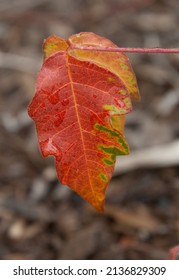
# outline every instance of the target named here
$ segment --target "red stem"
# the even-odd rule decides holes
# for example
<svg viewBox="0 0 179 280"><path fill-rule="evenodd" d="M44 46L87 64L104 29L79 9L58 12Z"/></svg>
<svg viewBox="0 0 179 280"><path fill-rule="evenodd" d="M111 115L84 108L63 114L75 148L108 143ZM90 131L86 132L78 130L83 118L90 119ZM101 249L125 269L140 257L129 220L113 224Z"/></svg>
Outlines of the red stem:
<svg viewBox="0 0 179 280"><path fill-rule="evenodd" d="M179 49L177 48L173 48L169 49L165 48L127 48L109 47L104 48L102 47L85 46L75 45L71 45L72 49L89 50L99 51L106 52L121 52L138 53L179 53Z"/></svg>

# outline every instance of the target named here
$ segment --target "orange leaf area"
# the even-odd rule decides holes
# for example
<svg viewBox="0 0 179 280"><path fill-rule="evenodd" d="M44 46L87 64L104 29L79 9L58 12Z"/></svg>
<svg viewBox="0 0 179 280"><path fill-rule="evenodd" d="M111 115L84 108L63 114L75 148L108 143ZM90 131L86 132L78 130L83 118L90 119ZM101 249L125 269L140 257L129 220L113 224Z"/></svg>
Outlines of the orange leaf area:
<svg viewBox="0 0 179 280"><path fill-rule="evenodd" d="M103 212L104 208L105 190L112 176L115 162L116 156L129 154L129 148L124 135L125 114L129 113L132 109L131 102L131 95L139 100L139 94L136 79L126 55L122 53L115 53L86 50L78 50L78 45L83 46L99 46L103 48L115 45L110 41L95 34L86 32L71 36L67 41L54 35L48 38L44 43L44 62L37 79L36 93L28 108L28 112L31 118L35 120L39 143L43 156L51 155L55 156L57 173L60 180L63 184L67 185L81 196L100 212Z"/></svg>

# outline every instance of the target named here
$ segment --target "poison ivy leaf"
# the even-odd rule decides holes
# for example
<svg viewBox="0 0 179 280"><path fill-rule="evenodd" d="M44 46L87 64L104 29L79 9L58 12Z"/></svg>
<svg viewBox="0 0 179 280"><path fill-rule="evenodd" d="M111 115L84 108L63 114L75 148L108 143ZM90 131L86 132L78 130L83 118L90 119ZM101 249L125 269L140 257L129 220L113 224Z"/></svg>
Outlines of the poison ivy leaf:
<svg viewBox="0 0 179 280"><path fill-rule="evenodd" d="M103 212L104 205L105 191L113 172L116 156L121 155L125 155L129 153L129 148L124 135L125 114L132 111L131 96L139 100L139 94L136 79L128 59L126 55L122 53L115 53L90 50L84 50L78 49L78 46L96 46L102 48L115 47L115 45L109 40L92 33L85 32L70 37L67 41L54 35L46 39L43 46L44 52L44 62L37 79L36 89L36 93L28 108L28 112L31 118L35 120L39 144L43 156L51 155L55 156L57 173L61 182L71 188L97 209L99 212Z"/></svg>

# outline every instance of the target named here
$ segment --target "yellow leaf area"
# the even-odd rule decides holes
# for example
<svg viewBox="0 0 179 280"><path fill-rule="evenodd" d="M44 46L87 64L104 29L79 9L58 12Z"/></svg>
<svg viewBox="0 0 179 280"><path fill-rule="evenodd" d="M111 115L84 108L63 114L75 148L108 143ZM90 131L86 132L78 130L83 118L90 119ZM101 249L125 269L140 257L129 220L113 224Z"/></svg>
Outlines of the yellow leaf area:
<svg viewBox="0 0 179 280"><path fill-rule="evenodd" d="M67 41L72 45L68 52L73 56L81 60L92 61L98 65L110 71L118 76L122 80L126 87L127 92L133 97L137 100L140 100L140 96L135 75L130 64L128 57L123 53L103 52L91 50L90 51L75 49L75 46L81 45L82 46L89 46L105 48L114 47L118 47L109 40L101 37L93 33L89 32L84 32L76 35L72 35ZM125 91L119 93L122 94L126 94Z"/></svg>
<svg viewBox="0 0 179 280"><path fill-rule="evenodd" d="M73 48L70 42L74 44L108 47L113 43L106 39L91 33L80 33L71 37L66 41L54 35L48 38L43 45L45 57L44 63L37 80L36 94L31 103L28 110L29 114L36 123L38 138L43 156L52 155L56 156L56 167L58 176L61 182L67 185L87 201L100 212L104 212L105 191L113 173L116 156L129 154L129 148L124 135L125 114L130 112L132 107L130 95L139 100L139 95L136 80L131 67L126 56L122 54L108 53L100 53L96 51L82 51ZM80 42L79 38L84 38Z"/></svg>

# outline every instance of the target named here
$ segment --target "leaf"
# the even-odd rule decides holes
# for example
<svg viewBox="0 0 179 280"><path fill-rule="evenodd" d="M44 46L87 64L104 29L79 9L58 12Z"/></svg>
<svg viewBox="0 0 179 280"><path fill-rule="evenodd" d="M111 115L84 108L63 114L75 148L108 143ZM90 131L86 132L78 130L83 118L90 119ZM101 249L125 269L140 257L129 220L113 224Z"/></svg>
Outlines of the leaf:
<svg viewBox="0 0 179 280"><path fill-rule="evenodd" d="M93 33L85 32L71 36L67 41L54 35L49 37L44 43L43 47L44 51L44 62L37 79L36 93L28 108L28 112L31 118L35 121L40 148L43 156L51 155L55 156L57 173L60 180L63 184L67 185L80 195L100 212L103 212L104 206L105 191L113 173L116 156L121 155L125 155L129 153L129 148L124 135L125 114L129 113L132 109L131 102L131 96L139 100L139 94L136 79L130 64L126 55L122 53L108 53L92 50L79 50L77 46L96 46L104 48L115 46L112 42Z"/></svg>

